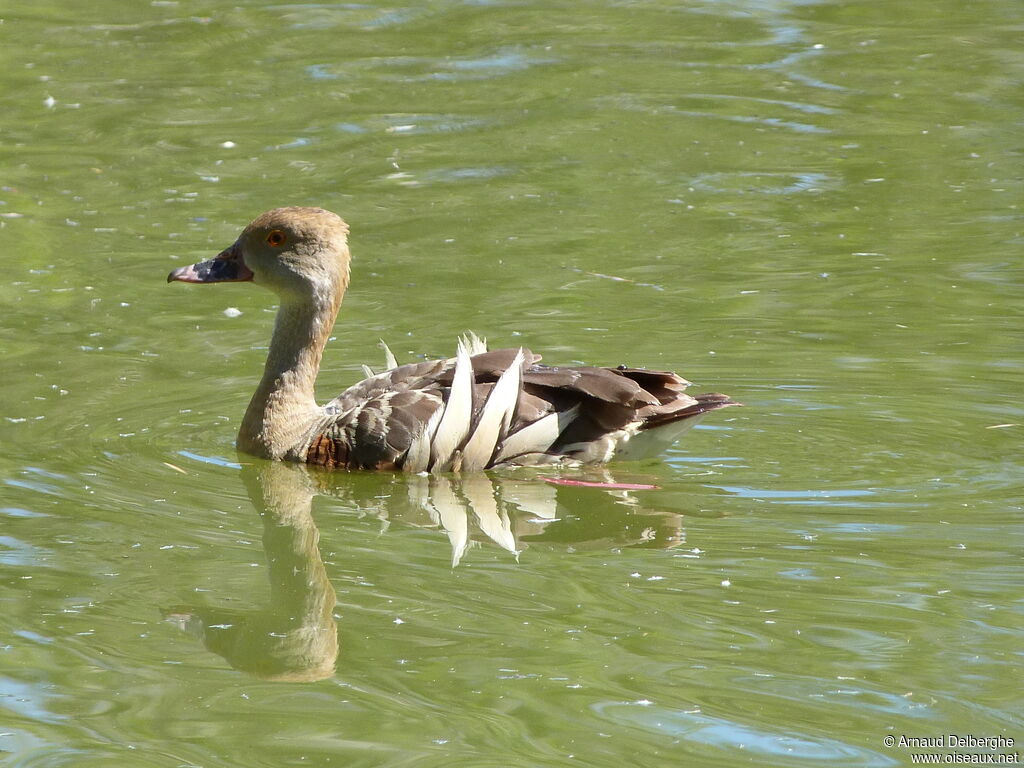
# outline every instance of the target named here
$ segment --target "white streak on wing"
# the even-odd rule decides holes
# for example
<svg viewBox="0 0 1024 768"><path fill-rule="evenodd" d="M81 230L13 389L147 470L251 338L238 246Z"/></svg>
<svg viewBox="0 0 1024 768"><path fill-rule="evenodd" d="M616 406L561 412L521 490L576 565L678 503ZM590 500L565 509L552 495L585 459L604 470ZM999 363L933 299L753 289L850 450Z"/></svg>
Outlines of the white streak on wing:
<svg viewBox="0 0 1024 768"><path fill-rule="evenodd" d="M524 357L521 347L509 367L502 373L491 392L479 418L476 428L463 450L462 471L477 471L486 467L494 453L499 437L507 431L511 423L518 401L522 386L522 365Z"/></svg>
<svg viewBox="0 0 1024 768"><path fill-rule="evenodd" d="M386 343L381 338L380 345L384 349L385 359L385 370L390 370L399 366L394 355Z"/></svg>
<svg viewBox="0 0 1024 768"><path fill-rule="evenodd" d="M454 453L458 447L462 445L470 429L473 408L472 401L473 376L472 365L466 346L460 341L457 354L453 381L449 397L432 443L432 452L434 456L432 471L439 472L448 470Z"/></svg>
<svg viewBox="0 0 1024 768"><path fill-rule="evenodd" d="M486 339L478 336L473 331L469 331L459 340L466 348L470 356L481 354L487 352L487 346Z"/></svg>
<svg viewBox="0 0 1024 768"><path fill-rule="evenodd" d="M527 453L543 452L549 449L561 433L578 415L579 409L578 405L566 411L552 413L519 430L505 439L495 460L496 463Z"/></svg>
<svg viewBox="0 0 1024 768"><path fill-rule="evenodd" d="M368 366L364 364L361 367L365 378L372 378L375 374L373 370Z"/></svg>
<svg viewBox="0 0 1024 768"><path fill-rule="evenodd" d="M403 470L411 472L421 472L426 470L429 465L432 441L445 410L444 406L440 404L429 419L421 432L416 436L407 453L402 466Z"/></svg>

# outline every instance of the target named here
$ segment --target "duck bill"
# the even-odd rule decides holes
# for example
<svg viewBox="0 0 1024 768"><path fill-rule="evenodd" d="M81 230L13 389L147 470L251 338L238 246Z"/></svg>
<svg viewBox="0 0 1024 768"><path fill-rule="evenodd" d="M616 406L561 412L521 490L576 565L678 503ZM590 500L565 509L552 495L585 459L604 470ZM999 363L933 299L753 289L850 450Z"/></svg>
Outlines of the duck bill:
<svg viewBox="0 0 1024 768"><path fill-rule="evenodd" d="M168 282L203 283L252 281L253 273L245 263L239 248L236 243L212 259L194 264L178 268L170 272L167 278Z"/></svg>

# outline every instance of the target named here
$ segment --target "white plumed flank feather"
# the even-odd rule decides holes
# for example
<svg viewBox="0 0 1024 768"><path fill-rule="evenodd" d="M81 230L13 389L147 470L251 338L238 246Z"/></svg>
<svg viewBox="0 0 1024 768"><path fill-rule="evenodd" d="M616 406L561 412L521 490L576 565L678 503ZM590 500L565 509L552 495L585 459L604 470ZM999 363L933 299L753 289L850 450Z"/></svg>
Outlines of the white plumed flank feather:
<svg viewBox="0 0 1024 768"><path fill-rule="evenodd" d="M482 338L472 331L468 331L461 337L460 342L466 347L467 351L471 357L476 355L488 352L486 338Z"/></svg>
<svg viewBox="0 0 1024 768"><path fill-rule="evenodd" d="M434 436L445 411L444 407L439 407L430 418L424 427L414 439L407 453L403 467L407 472L423 472L427 470L430 464L431 448Z"/></svg>
<svg viewBox="0 0 1024 768"><path fill-rule="evenodd" d="M460 340L458 347L453 381L449 397L432 443L433 462L432 471L439 472L451 469L456 450L462 445L469 431L473 408L472 392L473 384L473 371L469 353L465 344Z"/></svg>
<svg viewBox="0 0 1024 768"><path fill-rule="evenodd" d="M385 355L385 370L391 370L399 366L398 365L397 361L389 346L381 338L380 343Z"/></svg>
<svg viewBox="0 0 1024 768"><path fill-rule="evenodd" d="M472 435L464 449L461 470L466 471L479 471L490 464L500 437L507 433L514 414L522 387L522 365L524 358L521 347L509 367L504 371L492 389Z"/></svg>
<svg viewBox="0 0 1024 768"><path fill-rule="evenodd" d="M548 450L562 432L576 417L579 410L577 405L567 411L553 412L530 424L510 435L503 441L500 451L495 459L495 463L499 463L513 459L518 456L533 453L542 453Z"/></svg>

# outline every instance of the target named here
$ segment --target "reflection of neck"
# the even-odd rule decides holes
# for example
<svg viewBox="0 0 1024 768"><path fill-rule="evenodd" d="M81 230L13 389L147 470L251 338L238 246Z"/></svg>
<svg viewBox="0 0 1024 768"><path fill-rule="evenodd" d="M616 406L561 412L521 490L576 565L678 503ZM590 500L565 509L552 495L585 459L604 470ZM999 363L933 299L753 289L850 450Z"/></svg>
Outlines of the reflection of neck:
<svg viewBox="0 0 1024 768"><path fill-rule="evenodd" d="M278 312L263 377L247 408L238 436L238 447L247 452L270 458L284 458L290 449L298 448L318 420L321 412L315 401L315 383L324 349L339 309L343 288L337 286L334 290L314 293L312 297L283 297Z"/></svg>
<svg viewBox="0 0 1024 768"><path fill-rule="evenodd" d="M249 495L264 522L263 544L270 570L271 601L268 607L239 622L232 646L219 649L232 665L266 679L287 680L318 680L333 675L338 652L337 626L333 614L336 597L318 549L319 533L311 515L311 505L315 492L311 479L304 468L285 463L273 462L265 466L242 468Z"/></svg>
<svg viewBox="0 0 1024 768"><path fill-rule="evenodd" d="M279 618L282 628L299 629L311 635L319 632L334 631L333 611L336 599L318 549L319 532L310 513L312 490L298 490L291 487L278 487L269 482L263 489L265 506L261 511L264 524L263 544L270 570L271 602L269 612Z"/></svg>

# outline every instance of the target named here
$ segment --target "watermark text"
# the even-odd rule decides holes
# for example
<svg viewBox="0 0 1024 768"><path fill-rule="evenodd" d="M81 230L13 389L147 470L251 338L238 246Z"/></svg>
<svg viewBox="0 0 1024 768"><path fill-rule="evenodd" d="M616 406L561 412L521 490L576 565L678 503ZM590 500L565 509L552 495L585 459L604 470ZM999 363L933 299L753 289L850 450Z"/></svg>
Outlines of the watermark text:
<svg viewBox="0 0 1024 768"><path fill-rule="evenodd" d="M1012 765L1021 764L1021 755L1014 738L1005 735L985 736L966 734L946 733L926 736L915 736L903 734L889 734L882 739L886 748L906 750L910 752L909 756L911 764L930 765L928 764Z"/></svg>

